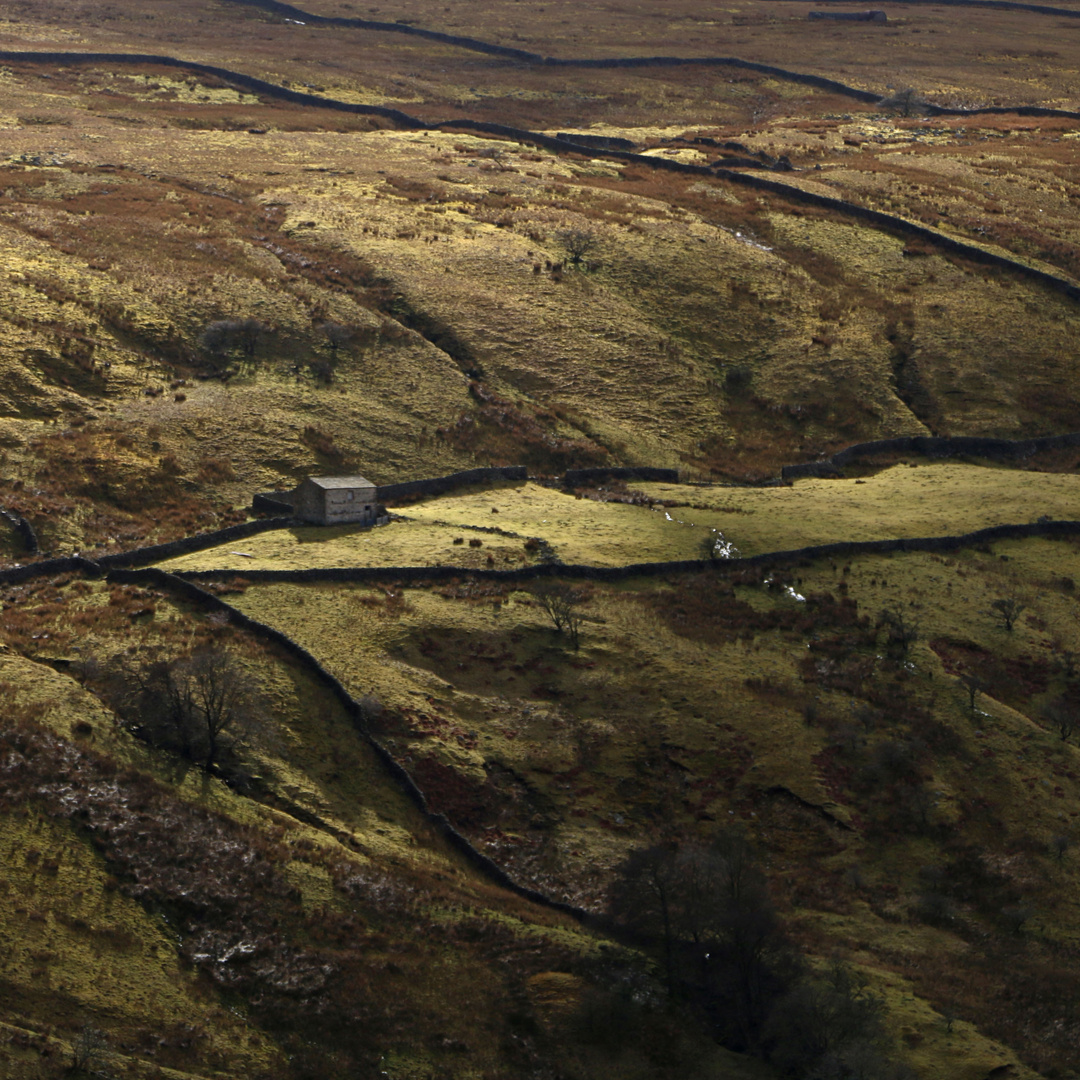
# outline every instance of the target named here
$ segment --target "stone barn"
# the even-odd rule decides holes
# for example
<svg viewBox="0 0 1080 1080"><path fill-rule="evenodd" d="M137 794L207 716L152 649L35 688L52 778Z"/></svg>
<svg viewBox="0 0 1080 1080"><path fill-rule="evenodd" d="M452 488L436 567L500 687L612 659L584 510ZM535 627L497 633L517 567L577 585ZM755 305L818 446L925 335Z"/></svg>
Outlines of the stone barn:
<svg viewBox="0 0 1080 1080"><path fill-rule="evenodd" d="M347 477L309 477L299 484L293 494L295 516L304 521L320 524L375 524L378 513L376 485L361 476Z"/></svg>

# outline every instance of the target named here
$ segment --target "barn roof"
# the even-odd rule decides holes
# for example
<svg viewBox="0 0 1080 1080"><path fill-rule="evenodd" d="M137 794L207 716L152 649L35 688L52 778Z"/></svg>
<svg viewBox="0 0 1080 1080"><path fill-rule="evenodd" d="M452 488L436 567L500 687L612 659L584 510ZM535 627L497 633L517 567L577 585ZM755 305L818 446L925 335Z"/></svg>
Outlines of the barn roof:
<svg viewBox="0 0 1080 1080"><path fill-rule="evenodd" d="M352 476L350 477L309 477L307 481L325 490L338 489L376 488L375 484L361 476Z"/></svg>

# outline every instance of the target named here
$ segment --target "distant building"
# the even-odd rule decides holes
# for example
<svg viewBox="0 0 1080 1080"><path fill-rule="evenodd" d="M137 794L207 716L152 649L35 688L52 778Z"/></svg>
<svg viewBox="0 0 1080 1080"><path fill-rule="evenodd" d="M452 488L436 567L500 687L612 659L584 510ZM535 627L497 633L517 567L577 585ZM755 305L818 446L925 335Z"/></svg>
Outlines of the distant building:
<svg viewBox="0 0 1080 1080"><path fill-rule="evenodd" d="M377 486L361 476L347 477L309 477L299 484L293 493L293 504L295 516L304 521L320 524L375 524L378 515Z"/></svg>

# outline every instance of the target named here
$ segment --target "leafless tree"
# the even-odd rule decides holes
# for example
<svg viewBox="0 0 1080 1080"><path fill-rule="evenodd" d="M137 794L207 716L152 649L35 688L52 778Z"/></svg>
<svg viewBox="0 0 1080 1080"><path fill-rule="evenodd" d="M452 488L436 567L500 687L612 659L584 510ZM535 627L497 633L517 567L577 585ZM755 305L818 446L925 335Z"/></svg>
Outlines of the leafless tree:
<svg viewBox="0 0 1080 1080"><path fill-rule="evenodd" d="M852 715L862 726L867 735L871 734L884 718L884 714L880 710L866 703L852 705Z"/></svg>
<svg viewBox="0 0 1080 1080"><path fill-rule="evenodd" d="M107 1049L107 1040L103 1032L89 1024L84 1024L70 1046L72 1058L71 1069L74 1074L90 1075L98 1073L102 1066Z"/></svg>
<svg viewBox="0 0 1080 1080"><path fill-rule="evenodd" d="M1026 609L1026 605L1015 594L996 599L990 604L991 612L997 616L1006 631L1011 632L1018 617Z"/></svg>
<svg viewBox="0 0 1080 1080"><path fill-rule="evenodd" d="M582 617L578 609L584 598L579 590L561 583L544 582L534 587L531 593L551 620L558 633L567 633L575 650L579 648L580 632Z"/></svg>
<svg viewBox="0 0 1080 1080"><path fill-rule="evenodd" d="M200 347L207 353L216 358L222 359L237 350L248 360L254 358L259 342L269 331L269 326L257 318L219 320L206 325L199 338Z"/></svg>
<svg viewBox="0 0 1080 1080"><path fill-rule="evenodd" d="M748 1046L755 1046L772 1003L798 973L798 964L777 919L751 845L740 829L719 832L711 844L659 845L633 852L615 871L608 907L615 924L662 949L669 988L674 994L681 988L708 1001L722 1024L732 1027L731 1036Z"/></svg>
<svg viewBox="0 0 1080 1080"><path fill-rule="evenodd" d="M260 704L260 696L253 680L228 652L204 650L172 662L160 661L141 665L123 661L119 665L119 686L113 693L117 704L134 731L153 745L172 751L200 764L208 773L216 772L226 732L238 729L253 718Z"/></svg>
<svg viewBox="0 0 1080 1080"><path fill-rule="evenodd" d="M633 852L617 869L610 900L610 912L617 923L647 938L660 938L664 952L666 976L669 993L674 995L676 986L675 951L679 922L680 886L675 854L665 846L657 845Z"/></svg>
<svg viewBox="0 0 1080 1080"><path fill-rule="evenodd" d="M1006 906L1002 908L1000 914L1006 926L1016 935L1021 934L1025 925L1029 922L1035 913L1031 907L1021 903Z"/></svg>
<svg viewBox="0 0 1080 1080"><path fill-rule="evenodd" d="M905 118L921 113L926 106L913 88L905 87L879 100L878 106L889 111L897 113Z"/></svg>
<svg viewBox="0 0 1080 1080"><path fill-rule="evenodd" d="M556 233L556 237L566 253L569 262L575 266L580 266L587 255L592 254L600 245L600 237L594 230L581 227L572 227L563 229Z"/></svg>
<svg viewBox="0 0 1080 1080"><path fill-rule="evenodd" d="M919 638L919 623L910 615L905 613L901 607L882 609L879 618L877 627L885 629L889 646L899 652L902 656L906 656L911 646Z"/></svg>
<svg viewBox="0 0 1080 1080"><path fill-rule="evenodd" d="M1080 725L1080 713L1075 704L1066 697L1062 696L1054 699L1044 707L1043 712L1044 717L1058 733L1063 742L1067 741Z"/></svg>
<svg viewBox="0 0 1080 1080"><path fill-rule="evenodd" d="M329 321L321 324L318 328L324 338L332 357L336 359L338 350L351 344L355 336L355 328L348 325Z"/></svg>
<svg viewBox="0 0 1080 1080"><path fill-rule="evenodd" d="M238 334L241 350L246 357L250 358L254 356L259 342L269 331L270 327L259 319L253 318L246 318L238 322Z"/></svg>
<svg viewBox="0 0 1080 1080"><path fill-rule="evenodd" d="M236 725L247 713L248 706L253 696L254 688L246 674L228 654L207 651L199 653L176 665L172 672L172 684L185 702L191 721L202 733L206 748L203 766L209 773L214 770L223 733Z"/></svg>
<svg viewBox="0 0 1080 1080"><path fill-rule="evenodd" d="M477 151L476 156L487 159L492 161L497 169L502 172L513 171L513 166L503 148L498 146L489 146Z"/></svg>
<svg viewBox="0 0 1080 1080"><path fill-rule="evenodd" d="M974 672L963 672L957 678L968 694L969 704L969 710L973 716L975 712L978 694L987 690L987 684L983 678Z"/></svg>

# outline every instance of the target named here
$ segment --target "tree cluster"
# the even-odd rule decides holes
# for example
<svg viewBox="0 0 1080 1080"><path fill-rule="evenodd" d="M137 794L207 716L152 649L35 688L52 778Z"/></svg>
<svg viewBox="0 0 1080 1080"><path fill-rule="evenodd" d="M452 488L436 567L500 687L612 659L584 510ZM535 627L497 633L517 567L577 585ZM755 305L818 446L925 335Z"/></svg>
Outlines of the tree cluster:
<svg viewBox="0 0 1080 1080"><path fill-rule="evenodd" d="M261 704L256 683L229 653L204 649L173 661L157 660L137 664L121 658L108 665L100 681L105 694L134 734L152 745L200 765L208 773L220 772L224 758L232 756L233 738L253 723Z"/></svg>
<svg viewBox="0 0 1080 1080"><path fill-rule="evenodd" d="M881 1080L902 1075L892 1061L882 1019L883 1004L851 970L837 963L824 977L814 975L785 933L770 899L766 880L745 833L732 829L721 831L710 844L662 844L634 851L617 869L610 895L609 911L614 927L638 944L658 952L671 998L685 1002L703 1016L716 1038L725 1046L770 1060L788 1075L815 1080Z"/></svg>
<svg viewBox="0 0 1080 1080"><path fill-rule="evenodd" d="M268 325L256 318L216 320L204 328L199 339L200 348L212 358L218 361L224 360L237 353L246 360L253 360L256 354L259 342L267 335L270 329Z"/></svg>

